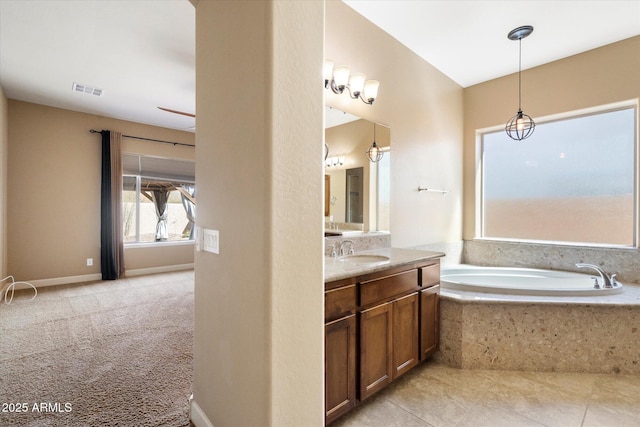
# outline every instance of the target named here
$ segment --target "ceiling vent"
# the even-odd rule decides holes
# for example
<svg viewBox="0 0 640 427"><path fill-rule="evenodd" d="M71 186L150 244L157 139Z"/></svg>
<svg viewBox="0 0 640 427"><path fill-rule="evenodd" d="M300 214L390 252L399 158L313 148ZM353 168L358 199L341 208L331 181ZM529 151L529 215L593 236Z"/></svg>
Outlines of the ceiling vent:
<svg viewBox="0 0 640 427"><path fill-rule="evenodd" d="M103 94L103 89L96 88L81 84L76 83L74 82L72 86L72 90L78 92L80 92L97 96L102 96Z"/></svg>

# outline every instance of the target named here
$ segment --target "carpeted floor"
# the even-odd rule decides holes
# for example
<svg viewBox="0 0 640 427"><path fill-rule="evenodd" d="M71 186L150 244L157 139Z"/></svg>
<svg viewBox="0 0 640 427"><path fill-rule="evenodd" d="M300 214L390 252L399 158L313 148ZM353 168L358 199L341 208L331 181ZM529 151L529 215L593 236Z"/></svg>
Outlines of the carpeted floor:
<svg viewBox="0 0 640 427"><path fill-rule="evenodd" d="M35 300L29 300L29 291L17 294L11 305L0 304L0 426L188 426L188 398L192 392L193 304L193 271L186 271L86 284L41 288Z"/></svg>

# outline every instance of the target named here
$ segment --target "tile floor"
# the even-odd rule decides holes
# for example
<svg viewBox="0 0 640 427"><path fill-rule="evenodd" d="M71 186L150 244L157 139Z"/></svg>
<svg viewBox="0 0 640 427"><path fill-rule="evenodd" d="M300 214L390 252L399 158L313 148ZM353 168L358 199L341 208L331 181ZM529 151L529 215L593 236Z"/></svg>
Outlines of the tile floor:
<svg viewBox="0 0 640 427"><path fill-rule="evenodd" d="M479 370L464 370L448 367L441 363L429 361L411 371L353 411L335 422L331 427L393 427L469 427L517 427L521 426L596 427L640 427L640 376L632 375L597 374Z"/></svg>

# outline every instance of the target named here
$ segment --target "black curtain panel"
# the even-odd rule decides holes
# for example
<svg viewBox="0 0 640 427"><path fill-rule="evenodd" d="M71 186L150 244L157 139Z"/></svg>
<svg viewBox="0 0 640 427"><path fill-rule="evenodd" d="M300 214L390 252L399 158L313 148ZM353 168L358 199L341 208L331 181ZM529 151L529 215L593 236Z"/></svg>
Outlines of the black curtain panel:
<svg viewBox="0 0 640 427"><path fill-rule="evenodd" d="M104 130L100 132L102 136L101 194L101 271L103 280L116 280L124 274L123 254L123 244L121 218L121 205L122 179L120 152L120 141L121 137L119 133Z"/></svg>

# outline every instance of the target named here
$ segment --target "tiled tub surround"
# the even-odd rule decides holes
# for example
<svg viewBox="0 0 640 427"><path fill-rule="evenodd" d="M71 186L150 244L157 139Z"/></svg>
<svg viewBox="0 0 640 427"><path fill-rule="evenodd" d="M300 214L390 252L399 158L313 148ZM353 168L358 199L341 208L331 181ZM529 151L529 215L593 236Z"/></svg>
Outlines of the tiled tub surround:
<svg viewBox="0 0 640 427"><path fill-rule="evenodd" d="M462 262L466 264L514 267L524 267L581 272L586 272L575 267L575 263L589 263L599 265L610 274L616 273L619 281L623 283L640 283L640 254L638 249L628 248L610 248L584 247L557 245L517 242L511 242L484 240L466 240L463 245Z"/></svg>
<svg viewBox="0 0 640 427"><path fill-rule="evenodd" d="M421 250L441 252L446 253L445 257L441 259L441 265L444 266L462 264L462 255L464 242L461 239L460 241L435 243L431 244L426 244L412 247L412 249Z"/></svg>
<svg viewBox="0 0 640 427"><path fill-rule="evenodd" d="M490 369L534 371L640 374L640 286L626 283L622 294L592 297L550 297L515 295L507 295L441 290L440 352L436 357L450 366L467 369Z"/></svg>

